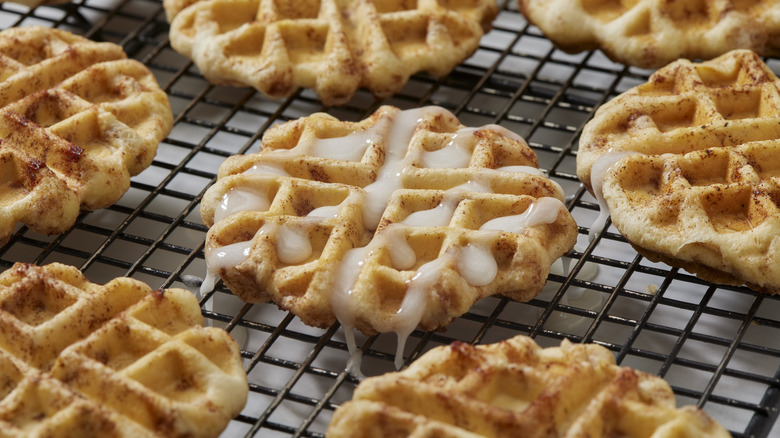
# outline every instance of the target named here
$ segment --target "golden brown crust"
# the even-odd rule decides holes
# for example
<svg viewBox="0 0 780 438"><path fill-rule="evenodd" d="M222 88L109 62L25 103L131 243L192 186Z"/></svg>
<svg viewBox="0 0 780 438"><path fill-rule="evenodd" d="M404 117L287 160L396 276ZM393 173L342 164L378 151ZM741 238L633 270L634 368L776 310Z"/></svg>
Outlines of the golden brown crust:
<svg viewBox="0 0 780 438"><path fill-rule="evenodd" d="M378 97L387 97L401 90L412 74L423 71L442 77L475 51L482 36L498 12L494 0L473 0L454 2L431 0L385 2L318 0L202 0L198 1L166 0L164 4L171 27L171 46L193 60L206 78L216 84L252 86L272 98L286 97L299 87L313 88L325 105L338 105L347 102L358 88L365 88Z"/></svg>
<svg viewBox="0 0 780 438"><path fill-rule="evenodd" d="M0 162L3 172L0 200L4 211L0 215L0 242L7 240L17 223L22 222L34 230L46 234L62 232L72 226L80 210L93 210L111 205L123 195L129 186L130 177L139 173L151 164L158 144L169 132L173 122L167 95L159 87L152 73L139 62L127 59L120 46L109 43L96 43L61 30L30 26L0 31L0 65L3 71L0 87Z"/></svg>
<svg viewBox="0 0 780 438"><path fill-rule="evenodd" d="M745 284L756 290L774 292L780 290L780 189L777 139L780 135L780 81L755 53L748 51L734 51L708 62L696 64L683 60L675 62L653 74L648 82L626 92L602 106L583 130L577 161L577 174L589 189L601 180L603 195L615 226L644 256L689 270L710 281L731 284Z"/></svg>
<svg viewBox="0 0 780 438"><path fill-rule="evenodd" d="M695 436L730 437L729 433L702 411L692 406L676 409L674 396L668 384L660 378L630 368L617 366L611 352L595 344L574 345L564 340L559 347L542 348L527 336L518 336L492 345L475 346L458 342L430 350L402 371L365 379L358 386L351 400L337 408L326 433L329 438L363 437L542 437L593 438L621 436L652 436L656 438L679 438Z"/></svg>
<svg viewBox="0 0 780 438"><path fill-rule="evenodd" d="M76 268L56 263L41 267L18 263L0 275L0 377L0 429L10 436L55 436L164 437L184 436L216 437L242 408L248 395L247 379L242 367L238 346L224 330L204 327L199 305L191 292L179 289L153 290L141 282L128 278L118 278L102 286L89 282Z"/></svg>
<svg viewBox="0 0 780 438"><path fill-rule="evenodd" d="M615 61L644 68L658 68L679 58L712 59L734 49L750 49L766 57L780 54L780 2L773 0L738 2L727 0L706 0L702 1L666 0L612 1L589 0L517 0L523 14L560 48L571 53L598 48Z"/></svg>

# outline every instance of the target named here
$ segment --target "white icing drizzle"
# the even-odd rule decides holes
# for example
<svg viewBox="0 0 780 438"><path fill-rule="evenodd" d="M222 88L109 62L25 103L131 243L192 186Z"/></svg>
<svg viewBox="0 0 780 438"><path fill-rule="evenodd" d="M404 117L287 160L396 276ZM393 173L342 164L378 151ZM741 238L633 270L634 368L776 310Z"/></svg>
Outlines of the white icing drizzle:
<svg viewBox="0 0 780 438"><path fill-rule="evenodd" d="M307 216L311 217L326 218L334 218L338 216L340 205L334 206L325 206L319 207L309 212Z"/></svg>
<svg viewBox="0 0 780 438"><path fill-rule="evenodd" d="M548 197L544 197L538 199L529 206L522 214L496 218L484 223L479 230L490 230L519 233L522 229L541 224L548 224L554 222L557 218L561 210L565 210L564 204L556 198Z"/></svg>
<svg viewBox="0 0 780 438"><path fill-rule="evenodd" d="M274 175L288 177L290 176L280 165L272 163L259 163L252 166L242 173L249 175L255 174Z"/></svg>
<svg viewBox="0 0 780 438"><path fill-rule="evenodd" d="M397 269L404 270L410 269L415 265L417 260L416 255L413 249L401 232L403 227L397 224L391 224L384 230L383 245L387 250L393 267Z"/></svg>
<svg viewBox="0 0 780 438"><path fill-rule="evenodd" d="M459 199L453 197L449 197L445 195L444 200L435 207L431 209L418 211L412 213L404 219L401 223L411 226L415 226L419 227L430 226L434 227L439 226L447 226L451 220L458 203Z"/></svg>
<svg viewBox="0 0 780 438"><path fill-rule="evenodd" d="M278 156L305 155L338 160L355 161L360 161L366 150L373 142L376 136L373 131L377 126L371 128L363 131L354 131L344 136L328 138L318 138L313 131L305 130L295 146L289 149L278 149L263 151L264 156Z"/></svg>
<svg viewBox="0 0 780 438"><path fill-rule="evenodd" d="M492 189L489 181L485 178L483 173L478 173L474 179L448 190L448 192L458 190L469 192L488 193L492 193Z"/></svg>
<svg viewBox="0 0 780 438"><path fill-rule="evenodd" d="M596 233L600 232L604 227L609 216L609 208L604 198L602 189L603 179L607 171L614 165L623 158L629 155L635 154L638 152L630 151L617 151L613 152L609 152L603 155L596 160L591 167L591 176L590 178L593 191L599 205L599 214L590 229L588 234L589 242L591 242L595 239Z"/></svg>
<svg viewBox="0 0 780 438"><path fill-rule="evenodd" d="M472 155L474 139L474 133L478 128L463 128L455 132L450 142L443 148L433 151L424 151L421 156L421 163L423 167L430 168L463 168L468 166Z"/></svg>
<svg viewBox="0 0 780 438"><path fill-rule="evenodd" d="M270 202L265 195L246 187L233 187L224 194L220 203L214 212L214 223L218 222L227 217L235 213L243 211L267 211L270 206Z"/></svg>
<svg viewBox="0 0 780 438"><path fill-rule="evenodd" d="M366 228L370 230L375 230L388 203L393 193L402 187L402 176L408 164L405 159L416 127L420 119L428 113L443 113L447 111L433 106L403 111L384 117L375 125L379 132L384 132L384 164L379 170L376 180L364 188L367 194L364 209L364 220Z"/></svg>
<svg viewBox="0 0 780 438"><path fill-rule="evenodd" d="M371 145L375 136L372 129L364 131L354 132L346 137L338 137L322 139L318 138L313 140L309 150L309 154L314 156L339 160L354 161L360 161L369 145ZM344 140L349 137L349 141Z"/></svg>
<svg viewBox="0 0 780 438"><path fill-rule="evenodd" d="M373 127L338 138L318 139L308 132L293 149L264 152L266 156L307 154L332 159L356 161L361 159L371 144L382 144L384 153L382 166L378 169L375 181L364 188L364 221L367 230L376 230L393 193L403 187L402 177L418 156L424 167L468 167L474 144L474 128L465 128L457 131L448 145L438 151L410 153L409 147L420 119L433 115L449 115L448 111L437 106L384 114ZM483 286L494 280L499 269L491 248L499 234L492 231L517 232L523 228L554 221L563 205L555 198L542 198L530 206L524 214L494 219L482 227L492 232L463 247L448 250L438 258L418 267L407 284L407 289L400 306L393 316L373 327L381 332L396 332L398 339L395 366L402 367L405 342L422 319L431 289L440 279L446 269L457 269L470 285ZM394 269L411 270L417 263L416 254L405 238L403 228L413 226L445 226L450 222L459 202L467 191L492 193L488 177L490 170L485 170L470 181L447 191L441 203L434 208L413 213L401 223L388 225L367 246L349 249L335 269L335 276L330 297L332 310L344 329L350 356L349 364L350 372L360 374L360 359L354 332L356 317L352 292L362 269L375 251L385 250ZM307 225L288 226L266 224L257 233L269 232L275 227L277 255L282 263L292 264L302 262L311 257L312 251ZM220 268L239 264L249 256L250 241L207 251L208 278L212 280ZM237 211L250 209L263 210L263 200L249 195L230 194L225 200L220 218ZM314 224L338 214L340 206L322 206L307 214ZM280 165L262 163L249 168L245 173L261 173L290 176ZM527 166L506 166L495 170L543 175L539 169ZM498 125L489 125L479 129L489 129L518 141L525 142L520 136Z"/></svg>

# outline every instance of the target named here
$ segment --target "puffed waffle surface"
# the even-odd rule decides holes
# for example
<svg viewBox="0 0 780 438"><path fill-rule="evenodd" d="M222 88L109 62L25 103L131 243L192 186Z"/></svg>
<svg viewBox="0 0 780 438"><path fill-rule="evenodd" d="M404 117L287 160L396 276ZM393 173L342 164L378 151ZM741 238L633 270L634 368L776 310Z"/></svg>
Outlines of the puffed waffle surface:
<svg viewBox="0 0 780 438"><path fill-rule="evenodd" d="M736 49L750 49L764 56L780 55L780 0L741 1L723 0L635 0L631 1L603 0L517 0L523 14L560 48L571 53L598 48L615 61L644 68L658 68L680 58L709 60Z"/></svg>
<svg viewBox="0 0 780 438"><path fill-rule="evenodd" d="M128 59L120 46L110 43L97 43L62 30L35 26L10 28L0 32L0 139L0 243L6 241L19 222L42 234L56 234L69 229L75 222L80 210L94 210L114 204L128 190L131 176L139 173L151 164L159 142L168 134L172 125L172 115L166 93L161 90L151 72L140 62Z"/></svg>
<svg viewBox="0 0 780 438"><path fill-rule="evenodd" d="M755 53L748 51L733 51L714 60L699 64L683 60L671 64L652 75L648 82L625 92L601 107L583 130L577 162L578 175L585 184L603 195L614 225L639 252L654 260L681 267L716 283L743 284L760 291L780 292L780 159L780 81Z"/></svg>
<svg viewBox="0 0 780 438"><path fill-rule="evenodd" d="M565 438L650 437L655 438L730 437L729 433L703 411L693 406L677 408L672 390L663 379L628 367L617 366L612 355L606 348L593 344L573 344L564 339L559 347L542 348L529 337L517 336L495 344L476 346L460 342L435 348L417 359L405 370L368 378L360 382L351 400L337 407L326 434L327 438L370 437L556 437Z"/></svg>
<svg viewBox="0 0 780 438"><path fill-rule="evenodd" d="M337 321L366 333L387 332L409 333L416 327L431 330L444 326L480 299L497 293L522 302L533 298L543 287L551 264L574 246L578 227L564 205L562 188L537 169L537 157L521 137L497 125L466 129L450 112L436 106L403 111L386 105L361 122L346 122L321 113L275 126L265 133L259 154L231 156L220 168L218 181L205 193L200 212L209 229L205 248L210 277L218 274L235 295L248 302L272 301L314 326L326 327ZM488 221L506 217L531 221L515 231L485 230Z"/></svg>
<svg viewBox="0 0 780 438"><path fill-rule="evenodd" d="M300 87L312 88L325 105L338 105L347 102L358 88L365 88L378 97L388 97L400 90L412 74L425 71L435 76L444 76L476 50L480 39L498 12L495 0L391 0L387 1L285 0L165 0L164 5L171 24L170 35L172 48L193 60L204 76L213 83L252 87L273 98L286 97Z"/></svg>
<svg viewBox="0 0 780 438"><path fill-rule="evenodd" d="M145 284L129 278L118 278L104 285L90 283L75 267L54 263L43 267L18 263L0 275L0 437L216 437L243 407L248 393L247 379L242 367L238 346L224 329L204 327L199 305L192 292L180 289L153 290Z"/></svg>

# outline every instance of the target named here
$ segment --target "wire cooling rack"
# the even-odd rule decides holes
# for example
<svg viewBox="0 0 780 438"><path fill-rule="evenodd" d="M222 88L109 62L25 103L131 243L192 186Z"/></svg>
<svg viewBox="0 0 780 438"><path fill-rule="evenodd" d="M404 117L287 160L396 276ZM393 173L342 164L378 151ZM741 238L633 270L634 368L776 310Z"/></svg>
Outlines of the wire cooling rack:
<svg viewBox="0 0 780 438"><path fill-rule="evenodd" d="M443 79L416 74L396 97L379 101L361 90L345 107L325 108L311 91L300 90L284 101L271 101L250 89L212 86L187 59L169 48L168 27L160 0L84 0L57 6L27 7L0 2L0 27L42 25L61 28L100 41L120 43L130 56L148 65L169 97L176 121L172 132L160 146L152 166L134 179L128 192L115 206L81 215L75 227L61 235L44 237L20 226L7 244L0 248L0 268L18 261L42 264L58 261L80 267L92 282L104 283L117 276L131 276L156 287L183 287L195 291L206 271L202 246L207 232L197 211L202 194L214 181L219 164L231 154L257 152L262 133L273 124L324 110L344 120L361 120L383 103L406 109L431 104L447 107L469 126L498 123L524 136L539 156L541 167L566 190L568 207L579 224L579 242L570 256L571 270L556 265L542 294L526 304L493 297L483 300L441 333L413 332L404 355L407 364L430 348L457 340L487 344L519 334L531 335L543 346L557 345L563 337L576 342L596 342L613 351L619 363L662 376L672 385L679 403L699 405L738 437L771 437L780 404L780 300L742 288L715 286L684 272L640 257L611 226L599 231L592 244L586 236L599 210L596 202L580 185L574 172L577 143L582 127L601 103L646 80L650 72L613 63L596 51L571 56L559 51L519 14L513 0L505 1L490 33L484 37L477 52ZM249 400L243 412L230 423L223 436L289 437L322 437L335 407L349 399L358 380L344 371L348 356L343 331L337 325L325 330L311 328L271 304L245 305L221 285L200 300L207 323L224 327L239 341L250 384ZM364 355L362 372L372 376L393 370L395 335L358 338ZM769 66L780 73L780 60L767 59Z"/></svg>

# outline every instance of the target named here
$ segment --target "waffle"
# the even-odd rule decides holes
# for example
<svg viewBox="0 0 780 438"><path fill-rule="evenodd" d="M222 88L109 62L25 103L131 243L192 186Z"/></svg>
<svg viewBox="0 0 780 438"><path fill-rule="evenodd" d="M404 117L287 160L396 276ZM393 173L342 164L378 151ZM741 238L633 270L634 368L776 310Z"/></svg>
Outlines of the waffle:
<svg viewBox="0 0 780 438"><path fill-rule="evenodd" d="M699 437L731 437L728 432L701 410L692 406L676 408L674 394L664 379L626 367L618 367L609 350L594 344L573 345L565 339L559 347L542 348L528 337L518 336L492 345L476 346L460 342L431 349L404 370L366 379L359 384L351 400L337 408L326 433L327 438L364 437L564 437L568 438L631 437L676 438Z"/></svg>
<svg viewBox="0 0 780 438"><path fill-rule="evenodd" d="M635 0L631 1L603 0L517 0L523 14L560 48L571 53L598 48L615 61L645 68L658 68L680 58L701 59L709 60L736 49L749 49L766 56L780 55L780 0L766 0L740 2L728 0Z"/></svg>
<svg viewBox="0 0 780 438"><path fill-rule="evenodd" d="M404 111L385 105L361 122L341 122L323 112L273 127L263 136L262 149L258 154L229 157L220 168L218 181L206 191L201 206L202 219L209 227L205 249L208 272L203 291L212 287L217 274L240 299L251 302L273 301L311 326L327 327L337 320L347 327L355 327L365 333L396 332L402 338L417 327L430 331L444 326L483 297L500 294L522 302L534 298L544 284L551 264L574 245L578 228L562 203L563 190L538 170L536 155L520 137L497 125L466 129L450 112L436 106Z"/></svg>
<svg viewBox="0 0 780 438"><path fill-rule="evenodd" d="M780 81L753 52L733 51L714 60L699 64L681 60L659 70L646 83L627 91L601 107L583 130L577 161L578 176L605 204L617 229L644 255L651 259L686 269L709 281L727 284L746 284L757 291L780 292L780 178L780 146Z"/></svg>
<svg viewBox="0 0 780 438"><path fill-rule="evenodd" d="M3 30L0 34L0 154L0 243L6 241L19 221L42 234L54 234L65 231L73 225L81 209L92 210L105 207L117 201L128 189L131 175L137 174L150 165L159 142L172 128L172 115L166 94L159 87L151 72L139 62L127 59L121 47L110 43L97 43L61 30L32 26Z"/></svg>
<svg viewBox="0 0 780 438"><path fill-rule="evenodd" d="M193 294L181 289L153 290L141 282L127 278L116 279L104 285L91 284L76 268L55 263L42 267L18 263L0 275L0 437L216 437L242 408L247 398L248 388L237 345L223 329L203 328L199 305Z"/></svg>
<svg viewBox="0 0 780 438"><path fill-rule="evenodd" d="M215 84L250 86L275 99L288 96L299 87L312 88L326 106L347 103L359 87L365 88L378 97L388 97L400 90L412 74L425 71L435 76L444 76L477 49L480 39L497 13L495 0L440 1L436 0L346 1L324 0L165 0L164 5L171 24L170 37L172 47L193 60L204 76Z"/></svg>

